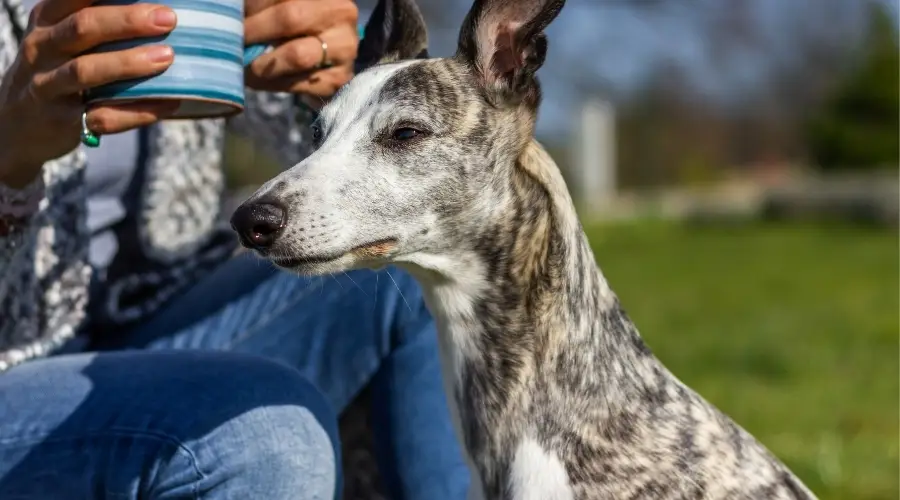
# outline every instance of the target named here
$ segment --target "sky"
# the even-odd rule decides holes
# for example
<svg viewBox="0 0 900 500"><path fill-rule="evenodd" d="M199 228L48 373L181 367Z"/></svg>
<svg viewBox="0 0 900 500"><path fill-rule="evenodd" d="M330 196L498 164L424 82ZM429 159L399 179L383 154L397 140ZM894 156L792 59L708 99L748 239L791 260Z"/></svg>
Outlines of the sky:
<svg viewBox="0 0 900 500"><path fill-rule="evenodd" d="M897 0L660 0L644 7L635 6L626 0L568 0L561 14L548 29L549 51L546 64L539 73L545 96L538 123L538 133L555 135L567 132L582 97L571 77L595 86L609 96L626 97L667 64L674 64L690 75L690 85L707 98L725 104L738 101L755 92L764 92L774 71L790 65L803 55L797 51L799 37L812 32L840 49L857 44L865 30L868 1L883 3L898 18ZM428 19L432 56L445 56L453 53L459 27L471 3L466 0L418 0L422 6L427 2L443 2L441 20ZM746 33L744 38L724 53L715 41L724 33L728 35Z"/></svg>

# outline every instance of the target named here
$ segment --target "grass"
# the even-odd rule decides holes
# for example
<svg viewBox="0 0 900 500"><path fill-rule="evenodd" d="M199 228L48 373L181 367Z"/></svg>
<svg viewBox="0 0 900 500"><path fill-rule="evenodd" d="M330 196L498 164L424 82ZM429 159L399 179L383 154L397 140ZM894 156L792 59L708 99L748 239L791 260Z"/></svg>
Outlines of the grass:
<svg viewBox="0 0 900 500"><path fill-rule="evenodd" d="M822 499L875 500L898 498L898 395L900 391L898 359L898 270L899 262L897 232L837 226L753 225L730 227L695 227L658 223L591 226L587 229L601 268L655 354L678 376L756 436L802 478Z"/></svg>

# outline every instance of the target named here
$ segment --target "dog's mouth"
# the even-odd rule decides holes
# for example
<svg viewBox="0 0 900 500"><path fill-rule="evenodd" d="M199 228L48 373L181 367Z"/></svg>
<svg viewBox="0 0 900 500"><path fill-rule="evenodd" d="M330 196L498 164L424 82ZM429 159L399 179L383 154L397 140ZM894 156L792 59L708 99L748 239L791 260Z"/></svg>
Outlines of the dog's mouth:
<svg viewBox="0 0 900 500"><path fill-rule="evenodd" d="M384 238L375 241L356 246L342 252L335 252L330 254L301 256L294 256L285 258L269 257L269 260L277 266L289 269L314 265L321 265L330 263L338 260L348 255L352 255L356 257L360 260L368 260L387 257L396 247L398 242L397 238Z"/></svg>

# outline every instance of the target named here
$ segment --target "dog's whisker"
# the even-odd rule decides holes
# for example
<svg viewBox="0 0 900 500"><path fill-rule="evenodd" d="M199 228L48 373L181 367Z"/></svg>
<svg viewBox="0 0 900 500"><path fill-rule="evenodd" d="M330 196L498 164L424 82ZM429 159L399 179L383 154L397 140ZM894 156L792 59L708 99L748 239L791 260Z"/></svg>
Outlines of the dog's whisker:
<svg viewBox="0 0 900 500"><path fill-rule="evenodd" d="M409 311L412 312L412 309L410 305L403 294L398 284L389 271L388 270L385 274L389 277L394 284L394 285Z"/></svg>
<svg viewBox="0 0 900 500"><path fill-rule="evenodd" d="M359 285L346 271L342 271L343 275L347 277L364 295L368 297L368 295Z"/></svg>
<svg viewBox="0 0 900 500"><path fill-rule="evenodd" d="M373 302L373 312L377 307L378 287L380 273L376 273L375 275L376 279L376 283L375 288Z"/></svg>

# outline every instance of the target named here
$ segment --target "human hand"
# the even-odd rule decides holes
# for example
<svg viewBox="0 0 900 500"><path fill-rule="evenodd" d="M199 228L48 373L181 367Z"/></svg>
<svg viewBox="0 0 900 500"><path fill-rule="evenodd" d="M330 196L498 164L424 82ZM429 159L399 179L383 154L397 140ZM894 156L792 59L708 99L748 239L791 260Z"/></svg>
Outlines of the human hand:
<svg viewBox="0 0 900 500"><path fill-rule="evenodd" d="M78 145L81 129L82 93L90 88L117 81L148 76L164 71L172 63L174 55L170 47L160 45L146 46L111 52L88 54L84 52L105 42L166 34L175 27L175 12L166 7L142 3L125 6L91 6L94 0L42 0L33 10L25 36L15 60L0 81L0 182L13 187L24 186L38 175L43 163L68 153ZM95 106L87 113L87 125L96 134L111 134L150 124L174 112L178 104L150 101L131 104L108 104Z"/></svg>
<svg viewBox="0 0 900 500"><path fill-rule="evenodd" d="M245 40L248 44L269 43L274 45L274 49L256 59L247 69L246 82L249 87L260 90L299 93L323 100L329 98L353 76L353 62L356 57L358 41L357 26L358 10L353 0L245 0ZM320 67L325 54L332 66ZM323 43L328 47L323 52Z"/></svg>

